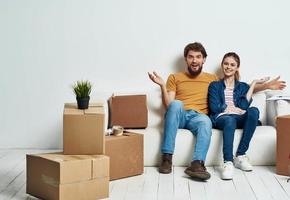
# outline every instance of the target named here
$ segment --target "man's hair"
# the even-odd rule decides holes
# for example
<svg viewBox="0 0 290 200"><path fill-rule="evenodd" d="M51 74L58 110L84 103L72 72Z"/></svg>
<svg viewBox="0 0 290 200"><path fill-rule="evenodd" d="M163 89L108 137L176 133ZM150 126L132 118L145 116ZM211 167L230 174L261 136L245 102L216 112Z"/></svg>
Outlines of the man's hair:
<svg viewBox="0 0 290 200"><path fill-rule="evenodd" d="M231 57L237 62L237 66L239 69L240 65L240 57L234 52L229 52L225 54L222 60L221 64L223 64L225 59L229 57ZM235 76L235 80L240 80L240 76L239 71L236 71Z"/></svg>
<svg viewBox="0 0 290 200"><path fill-rule="evenodd" d="M187 45L184 49L184 57L186 58L188 54L189 51L191 50L197 52L201 52L204 58L208 57L207 56L206 50L205 49L202 44L198 42L193 42L195 43L191 43Z"/></svg>

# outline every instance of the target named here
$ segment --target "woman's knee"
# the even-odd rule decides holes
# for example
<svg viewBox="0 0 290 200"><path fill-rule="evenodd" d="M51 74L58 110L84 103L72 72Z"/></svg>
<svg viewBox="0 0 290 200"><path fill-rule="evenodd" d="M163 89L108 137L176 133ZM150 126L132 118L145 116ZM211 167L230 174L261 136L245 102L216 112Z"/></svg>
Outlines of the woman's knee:
<svg viewBox="0 0 290 200"><path fill-rule="evenodd" d="M248 107L247 113L249 118L257 120L259 119L259 112L258 108L254 107L250 107L249 109Z"/></svg>
<svg viewBox="0 0 290 200"><path fill-rule="evenodd" d="M230 116L222 116L219 120L219 124L223 124L222 125L221 129L223 127L229 128L236 129L236 119L235 121L234 117Z"/></svg>
<svg viewBox="0 0 290 200"><path fill-rule="evenodd" d="M236 124L236 121L234 117L230 116L221 116L218 120L218 122L224 124L224 126Z"/></svg>

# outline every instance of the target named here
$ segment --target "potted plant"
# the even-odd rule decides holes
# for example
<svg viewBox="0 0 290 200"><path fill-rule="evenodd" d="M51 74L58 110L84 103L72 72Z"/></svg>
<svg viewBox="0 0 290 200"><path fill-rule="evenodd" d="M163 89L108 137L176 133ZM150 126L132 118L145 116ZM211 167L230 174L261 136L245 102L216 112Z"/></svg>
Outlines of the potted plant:
<svg viewBox="0 0 290 200"><path fill-rule="evenodd" d="M79 109L88 109L89 104L90 96L89 96L91 92L92 84L88 81L77 81L73 86L74 94L75 92L78 108Z"/></svg>

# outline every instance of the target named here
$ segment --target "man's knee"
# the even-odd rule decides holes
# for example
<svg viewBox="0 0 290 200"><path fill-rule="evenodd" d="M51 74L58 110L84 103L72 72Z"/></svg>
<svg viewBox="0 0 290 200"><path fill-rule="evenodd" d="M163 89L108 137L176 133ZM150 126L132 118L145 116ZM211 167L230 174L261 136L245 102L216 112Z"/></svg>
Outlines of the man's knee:
<svg viewBox="0 0 290 200"><path fill-rule="evenodd" d="M202 123L204 124L205 128L210 129L211 131L212 127L212 123L209 117L207 116L205 116L201 119L203 119Z"/></svg>
<svg viewBox="0 0 290 200"><path fill-rule="evenodd" d="M198 122L198 134L201 133L201 134L211 136L212 130L212 123L209 117L205 115L201 117L200 118Z"/></svg>
<svg viewBox="0 0 290 200"><path fill-rule="evenodd" d="M177 112L183 109L183 105L182 101L176 100L175 100L171 102L168 107L167 112L169 111L172 112Z"/></svg>

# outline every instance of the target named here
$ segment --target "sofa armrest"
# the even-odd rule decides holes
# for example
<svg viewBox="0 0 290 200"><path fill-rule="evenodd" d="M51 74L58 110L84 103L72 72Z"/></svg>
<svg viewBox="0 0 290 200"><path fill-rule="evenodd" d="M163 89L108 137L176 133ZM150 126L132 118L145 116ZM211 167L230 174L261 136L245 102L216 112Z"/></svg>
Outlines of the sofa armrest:
<svg viewBox="0 0 290 200"><path fill-rule="evenodd" d="M290 101L286 100L275 100L273 101L268 101L267 104L267 124L272 126L276 126L276 120L277 116L285 115L289 115L290 113Z"/></svg>
<svg viewBox="0 0 290 200"><path fill-rule="evenodd" d="M284 100L267 100L266 103L266 111L267 125L274 126L275 128L276 124L276 120L277 116L282 115L281 110L282 109L281 106L282 106L280 102L277 101L286 101ZM266 98L268 99L274 96L283 96L288 95L284 93L286 92L282 90L267 90L266 92L265 90ZM284 104L283 102L282 104Z"/></svg>
<svg viewBox="0 0 290 200"><path fill-rule="evenodd" d="M285 115L289 115L290 113L290 101L288 100L278 100L274 103L276 103L277 115L278 116Z"/></svg>

